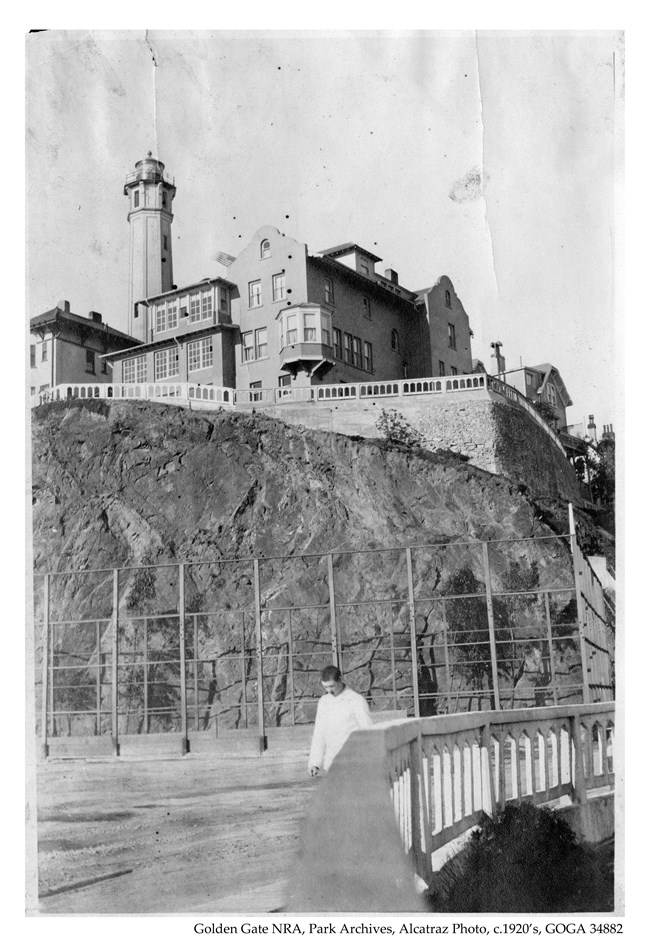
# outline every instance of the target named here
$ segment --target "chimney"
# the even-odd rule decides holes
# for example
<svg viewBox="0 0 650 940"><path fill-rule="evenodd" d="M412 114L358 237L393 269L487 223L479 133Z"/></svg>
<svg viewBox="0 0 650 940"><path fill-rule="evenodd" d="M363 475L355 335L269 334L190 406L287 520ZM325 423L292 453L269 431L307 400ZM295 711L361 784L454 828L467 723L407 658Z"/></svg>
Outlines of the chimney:
<svg viewBox="0 0 650 940"><path fill-rule="evenodd" d="M66 313L70 312L70 302L66 300L62 300L57 302L56 308Z"/></svg>
<svg viewBox="0 0 650 940"><path fill-rule="evenodd" d="M394 284L398 284L398 273L394 270L389 268L385 270L385 278L390 281Z"/></svg>
<svg viewBox="0 0 650 940"><path fill-rule="evenodd" d="M93 322L98 323L102 323L102 317L101 313L94 311L90 311L89 313L89 317Z"/></svg>

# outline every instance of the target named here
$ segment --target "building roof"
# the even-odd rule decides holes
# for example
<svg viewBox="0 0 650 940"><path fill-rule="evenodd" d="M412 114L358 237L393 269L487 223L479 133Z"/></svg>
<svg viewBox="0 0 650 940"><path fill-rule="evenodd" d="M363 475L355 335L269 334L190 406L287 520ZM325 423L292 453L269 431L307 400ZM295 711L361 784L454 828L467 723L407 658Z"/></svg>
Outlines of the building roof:
<svg viewBox="0 0 650 940"><path fill-rule="evenodd" d="M236 284L219 276L207 277L200 280L181 287L175 287L168 291L155 295L150 295L149 297L138 300L137 303L143 303L158 300L183 293L203 287L207 284L211 284L220 283L230 288L237 288Z"/></svg>
<svg viewBox="0 0 650 940"><path fill-rule="evenodd" d="M83 317L62 309L58 306L30 319L30 332L37 332L39 328L47 328L57 325L67 325L77 329L81 329L109 339L121 347L133 345L137 340L133 337L114 328L103 322L99 322L88 317Z"/></svg>
<svg viewBox="0 0 650 940"><path fill-rule="evenodd" d="M527 367L530 370L542 373L544 377L541 385L538 390L538 394L542 393L552 375L554 375L555 383L562 398L564 407L567 407L573 404L567 389L558 369L549 363L544 363Z"/></svg>
<svg viewBox="0 0 650 940"><path fill-rule="evenodd" d="M415 310L414 296L412 292L400 285L393 285L397 288L396 292L390 289L390 282L384 278L380 279L376 276L367 276L340 262L330 255L322 256L318 255L308 255L308 262L320 266L322 270L332 273L353 283L362 293L371 295L384 301L388 301L408 307L410 313Z"/></svg>
<svg viewBox="0 0 650 940"><path fill-rule="evenodd" d="M317 254L334 258L340 256L348 254L353 251L357 251L363 254L375 262L381 261L382 259L366 249L363 248L356 243L348 242L316 253Z"/></svg>
<svg viewBox="0 0 650 940"><path fill-rule="evenodd" d="M140 343L136 341L134 345L104 354L99 358L105 358L110 361L135 354L139 354L169 346L177 345L180 340L190 341L227 330L239 330L239 325L227 323L212 323L198 329L179 334L167 335L158 339ZM130 342L134 342L133 337Z"/></svg>

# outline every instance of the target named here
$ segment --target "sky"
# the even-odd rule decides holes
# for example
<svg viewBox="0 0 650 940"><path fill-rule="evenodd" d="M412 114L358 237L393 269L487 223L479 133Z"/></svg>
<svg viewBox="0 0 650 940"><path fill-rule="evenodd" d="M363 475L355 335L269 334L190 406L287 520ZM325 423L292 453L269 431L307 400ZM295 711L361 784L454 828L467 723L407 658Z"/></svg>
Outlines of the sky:
<svg viewBox="0 0 650 940"><path fill-rule="evenodd" d="M559 369L574 403L567 413L570 424L594 413L598 427L615 422L619 397L616 307L620 266L620 220L616 200L622 172L622 40L616 32L364 31L143 31L46 31L27 36L27 314L31 318L67 298L75 314L97 309L112 326L126 331L128 295L128 221L123 185L127 173L151 150L175 179L173 238L174 283L180 285L227 272L213 259L217 250L236 255L266 223L307 244L311 253L351 240L381 256L377 269L394 268L404 286L416 291L448 274L467 312L474 332L473 355L496 372L489 343L500 340L508 369L550 361Z"/></svg>

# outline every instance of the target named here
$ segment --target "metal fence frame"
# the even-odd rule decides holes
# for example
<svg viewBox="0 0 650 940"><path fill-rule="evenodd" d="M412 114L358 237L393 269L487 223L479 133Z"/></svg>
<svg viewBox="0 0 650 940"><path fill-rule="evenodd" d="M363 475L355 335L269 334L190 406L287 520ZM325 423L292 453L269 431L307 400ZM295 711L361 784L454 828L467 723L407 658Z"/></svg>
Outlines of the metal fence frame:
<svg viewBox="0 0 650 940"><path fill-rule="evenodd" d="M554 593L575 594L582 677L580 691L583 704L614 699L611 644L607 645L607 621L603 591L599 581L578 547L571 506L569 534L528 539L479 541L356 551L341 551L288 556L292 560L310 558L327 559L327 601L307 607L266 607L262 602L260 583L260 564L277 558L229 559L139 567L146 569L172 568L178 571L178 614L150 614L120 618L120 572L137 568L50 572L43 575L41 734L42 753L47 756L49 737L54 734L54 719L64 714L96 714L95 734L102 734L102 719L109 711L101 707L102 669L109 669L100 652L100 623L110 623L111 654L110 659L110 723L113 753L119 755L119 670L131 667L143 670L144 734L149 730L149 719L155 710L149 707L149 671L152 667L147 646L147 622L154 619L178 620L178 658L157 662L178 663L180 728L183 752L187 751L192 703L188 703L188 678L193 699L194 731L199 729L198 667L198 620L223 611L188 611L186 601L186 568L235 562L252 567L253 608L228 610L230 614L242 615L241 675L244 724L248 727L248 712L255 713L261 750L266 746L265 711L274 703L264 696L264 664L274 657L286 654L268 652L263 643L263 618L272 613L288 613L288 661L289 711L295 724L294 652L292 633L292 612L319 609L329 612L330 638L323 651L301 654L340 664L345 659L346 648L340 624L344 608L378 603L398 605L406 612L407 625L402 646L397 647L390 615L387 635L391 667L393 708L404 704L404 697L398 701L395 666L395 650L408 651L411 671L412 707L414 717L421 718L420 703L428 698L420 689L418 636L415 616L419 603L430 602L442 604L445 669L449 675L445 605L460 598L442 594L429 598L415 597L412 553L420 548L441 549L447 546L472 546L481 551L486 591L461 597L485 598L489 636L491 686L476 696L488 699L488 707L498 710L504 708L499 687L499 653L494 611L496 597L536 594L543 595L554 705L558 704L552 652L553 639L548 597ZM92 711L70 712L55 709L54 676L57 669L74 669L74 666L55 666L53 632L57 626L84 621L53 621L50 617L52 578L63 575L103 573L112 570L112 616L84 622L94 624L97 636L97 661L78 668L95 669L96 706ZM519 592L493 592L490 568L489 545L504 542L542 541L552 539L570 541L574 585ZM375 598L356 604L336 596L334 572L334 556L389 552L404 553L407 588L406 597ZM143 661L123 664L118 640L120 624L124 620L145 619ZM246 648L245 616L254 617L254 649ZM192 656L187 657L187 627L192 631ZM254 701L247 697L248 684L257 686ZM247 663L255 661L254 675L247 674ZM514 707L514 685L510 707ZM445 695L451 695L449 683Z"/></svg>

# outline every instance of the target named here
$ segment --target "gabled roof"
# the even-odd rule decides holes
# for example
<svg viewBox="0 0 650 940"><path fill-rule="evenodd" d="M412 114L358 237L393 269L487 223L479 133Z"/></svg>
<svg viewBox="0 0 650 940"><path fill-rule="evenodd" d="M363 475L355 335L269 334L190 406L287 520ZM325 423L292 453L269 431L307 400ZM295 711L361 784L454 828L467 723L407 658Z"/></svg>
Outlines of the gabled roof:
<svg viewBox="0 0 650 940"><path fill-rule="evenodd" d="M538 390L538 395L543 392L551 377L554 377L554 383L557 387L565 407L571 406L573 403L563 380L557 368L548 362L540 364L526 367L529 371L535 371L541 373L544 377L541 385Z"/></svg>
<svg viewBox="0 0 650 940"><path fill-rule="evenodd" d="M110 339L120 346L131 345L138 340L129 335L115 329L107 324L63 310L59 306L52 309L30 319L30 331L35 332L40 328L47 328L58 325L67 325L75 329L82 329L89 333L94 333Z"/></svg>
<svg viewBox="0 0 650 940"><path fill-rule="evenodd" d="M381 261L382 259L366 249L363 248L356 243L348 242L316 253L324 256L328 256L333 258L351 253L353 251L357 251L375 262Z"/></svg>

